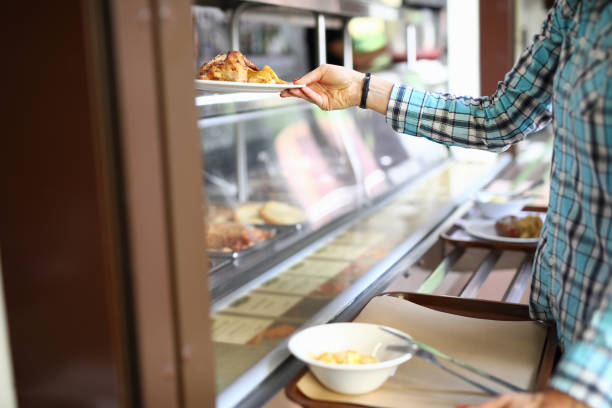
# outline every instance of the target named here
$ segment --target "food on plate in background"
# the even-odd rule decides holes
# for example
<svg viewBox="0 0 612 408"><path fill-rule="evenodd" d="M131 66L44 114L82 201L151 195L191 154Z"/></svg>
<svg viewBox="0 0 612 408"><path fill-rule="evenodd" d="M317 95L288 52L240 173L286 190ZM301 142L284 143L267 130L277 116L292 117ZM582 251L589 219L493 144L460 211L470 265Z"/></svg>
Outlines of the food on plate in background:
<svg viewBox="0 0 612 408"><path fill-rule="evenodd" d="M248 59L239 51L230 51L226 54L220 54L216 56L211 60L202 65L199 70L199 79L204 80L214 80L236 82L266 83L271 84L287 84L287 82L280 79L272 69L272 68L266 65L261 71L253 62Z"/></svg>
<svg viewBox="0 0 612 408"><path fill-rule="evenodd" d="M275 201L269 201L267 202L250 202L237 206L233 213L233 219L236 223L247 224L263 224L286 225L293 225L303 223L306 219L306 215L304 211L297 207L286 203Z"/></svg>
<svg viewBox="0 0 612 408"><path fill-rule="evenodd" d="M242 224L264 224L265 222L260 215L260 211L264 204L260 202L251 202L240 205L234 209L233 214L233 221Z"/></svg>
<svg viewBox="0 0 612 408"><path fill-rule="evenodd" d="M212 224L228 222L231 222L233 215L232 210L226 207L218 206L210 204L204 209L207 211L207 218L209 223Z"/></svg>
<svg viewBox="0 0 612 408"><path fill-rule="evenodd" d="M539 237L543 223L542 218L536 215L528 215L524 217L508 216L500 218L495 224L496 232L501 236L516 238L535 238Z"/></svg>
<svg viewBox="0 0 612 408"><path fill-rule="evenodd" d="M274 231L265 230L260 228L232 223L209 224L207 231L207 245L208 249L219 251L238 251L246 249L256 244L274 236Z"/></svg>
<svg viewBox="0 0 612 408"><path fill-rule="evenodd" d="M300 224L306 220L306 215L304 211L296 207L283 202L273 201L267 201L262 207L259 212L260 216L264 219L266 223L278 225L289 225Z"/></svg>
<svg viewBox="0 0 612 408"><path fill-rule="evenodd" d="M232 223L252 225L270 224L277 225L293 225L300 224L306 221L306 213L301 209L293 205L282 202L274 201L268 201L266 202L248 202L235 206L233 209L229 206L208 204L207 220L209 224L228 223Z"/></svg>
<svg viewBox="0 0 612 408"><path fill-rule="evenodd" d="M376 358L369 355L352 350L346 350L348 351L334 352L324 352L317 356L313 356L314 359L321 362L335 364L372 364L377 362Z"/></svg>

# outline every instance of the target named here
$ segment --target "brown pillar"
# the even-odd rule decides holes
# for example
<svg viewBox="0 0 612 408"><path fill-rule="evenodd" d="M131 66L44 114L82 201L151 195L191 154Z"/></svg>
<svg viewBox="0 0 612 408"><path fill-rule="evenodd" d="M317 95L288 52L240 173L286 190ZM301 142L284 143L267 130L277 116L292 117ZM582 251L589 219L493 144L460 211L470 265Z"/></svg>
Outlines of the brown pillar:
<svg viewBox="0 0 612 408"><path fill-rule="evenodd" d="M482 95L490 95L495 92L498 82L503 80L505 75L511 68L514 62L514 0L480 0L479 4L480 16L480 55L481 89Z"/></svg>
<svg viewBox="0 0 612 408"><path fill-rule="evenodd" d="M8 46L8 55L4 54L3 120L0 174L2 197L0 201L0 243L9 336L19 407L38 407L132 406L137 396L132 391L133 366L128 356L131 312L125 294L128 283L124 262L116 170L116 153L107 93L109 77L102 27L106 11L95 2L69 0L58 2L9 2L3 12L3 37Z"/></svg>

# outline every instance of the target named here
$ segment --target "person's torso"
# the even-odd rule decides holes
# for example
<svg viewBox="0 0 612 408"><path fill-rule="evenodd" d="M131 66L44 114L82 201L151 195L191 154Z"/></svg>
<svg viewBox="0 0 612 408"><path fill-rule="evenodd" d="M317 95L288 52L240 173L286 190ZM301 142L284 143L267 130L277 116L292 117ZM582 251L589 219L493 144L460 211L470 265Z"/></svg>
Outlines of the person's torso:
<svg viewBox="0 0 612 408"><path fill-rule="evenodd" d="M557 321L560 338L566 342L575 340L591 317L593 310L601 306L601 302L609 302L611 285L606 284L612 276L612 132L612 30L612 3L608 1L587 1L571 4L575 11L567 10L563 23L564 37L560 52L560 62L554 74L553 109L553 129L555 137L553 152L549 208L536 259L536 284L542 286L537 299L532 296L532 308L536 316Z"/></svg>

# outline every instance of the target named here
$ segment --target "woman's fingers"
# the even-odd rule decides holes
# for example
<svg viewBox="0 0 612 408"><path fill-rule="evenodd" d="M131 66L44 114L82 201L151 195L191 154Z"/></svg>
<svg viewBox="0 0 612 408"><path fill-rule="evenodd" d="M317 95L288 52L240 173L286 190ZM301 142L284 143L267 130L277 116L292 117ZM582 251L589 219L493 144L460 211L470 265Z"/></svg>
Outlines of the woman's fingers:
<svg viewBox="0 0 612 408"><path fill-rule="evenodd" d="M327 109L323 105L323 99L321 95L313 90L313 89L309 87L305 87L303 88L299 88L299 89L308 99L309 100L317 105L323 109Z"/></svg>
<svg viewBox="0 0 612 408"><path fill-rule="evenodd" d="M295 88L284 90L281 93L281 97L297 97L305 100L308 102L313 103L318 105L317 100L314 100L308 95L303 92L304 89L307 89L307 87L303 87L305 88Z"/></svg>
<svg viewBox="0 0 612 408"><path fill-rule="evenodd" d="M286 89L282 91L281 91L280 95L282 98L289 97L300 97L302 96L298 89L292 88L294 89Z"/></svg>
<svg viewBox="0 0 612 408"><path fill-rule="evenodd" d="M293 81L295 85L296 84L303 84L307 85L320 80L327 69L327 65L321 65L312 71L297 79Z"/></svg>

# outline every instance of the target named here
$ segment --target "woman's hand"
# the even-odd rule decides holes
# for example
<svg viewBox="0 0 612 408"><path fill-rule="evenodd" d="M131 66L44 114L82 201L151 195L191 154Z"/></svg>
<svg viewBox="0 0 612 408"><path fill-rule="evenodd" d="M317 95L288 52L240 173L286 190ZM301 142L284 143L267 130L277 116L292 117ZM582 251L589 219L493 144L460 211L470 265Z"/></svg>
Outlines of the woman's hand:
<svg viewBox="0 0 612 408"><path fill-rule="evenodd" d="M535 393L506 394L494 399L478 405L468 407L471 408L588 408L587 406L566 394L556 390L548 389L543 391Z"/></svg>
<svg viewBox="0 0 612 408"><path fill-rule="evenodd" d="M322 110L337 110L359 105L361 97L362 85L364 74L358 72L348 68L334 65L325 64L308 73L302 77L292 81L296 84L303 84L308 86L301 88L296 88L285 90L281 93L280 97L296 96L318 105Z"/></svg>

